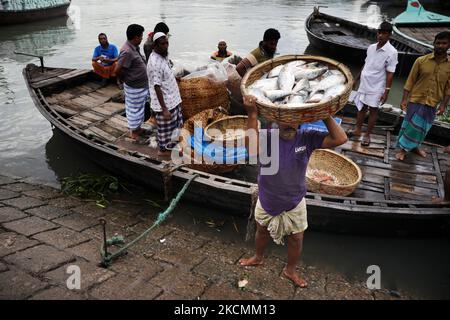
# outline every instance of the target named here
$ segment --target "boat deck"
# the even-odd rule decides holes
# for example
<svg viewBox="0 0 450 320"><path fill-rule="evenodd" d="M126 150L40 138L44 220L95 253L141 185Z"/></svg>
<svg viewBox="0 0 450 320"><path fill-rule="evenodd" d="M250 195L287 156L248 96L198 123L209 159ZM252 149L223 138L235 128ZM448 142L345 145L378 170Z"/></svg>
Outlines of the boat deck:
<svg viewBox="0 0 450 320"><path fill-rule="evenodd" d="M434 26L426 26L422 27L418 26L397 26L397 28L400 32L409 37L432 46L434 42L435 36L439 33L445 31L449 31L450 27L450 24L446 25Z"/></svg>
<svg viewBox="0 0 450 320"><path fill-rule="evenodd" d="M359 165L363 174L362 182L351 197L356 198L375 200L400 200L431 201L433 197L443 197L444 193L443 176L446 170L450 165L450 155L443 153L442 147L430 144L424 144L423 148L427 153L427 157L423 158L412 154L407 157L404 162L400 162L395 159L395 144L396 138L391 131L378 128L373 136L370 147L362 147L359 141L353 139L336 149ZM114 84L102 85L96 80L83 81L78 85L62 90L55 94L51 89L47 95L39 89L45 86L49 86L75 74L89 73L89 71L55 69L32 77L32 87L36 89L49 108L54 111L69 128L83 133L88 138L114 145L118 151L143 158L147 157L158 161L157 150L148 146L136 145L128 141L128 131L124 105L121 90ZM256 166L246 166L230 174L223 175L232 178L252 182L256 181ZM348 130L354 123L356 119L343 117L343 127Z"/></svg>
<svg viewBox="0 0 450 320"><path fill-rule="evenodd" d="M335 42L358 48L366 48L374 42L368 39L366 35L359 35L354 32L351 27L344 26L338 23L333 23L332 21L328 21L324 19L315 19L311 25L311 31L312 33L321 35L324 39Z"/></svg>

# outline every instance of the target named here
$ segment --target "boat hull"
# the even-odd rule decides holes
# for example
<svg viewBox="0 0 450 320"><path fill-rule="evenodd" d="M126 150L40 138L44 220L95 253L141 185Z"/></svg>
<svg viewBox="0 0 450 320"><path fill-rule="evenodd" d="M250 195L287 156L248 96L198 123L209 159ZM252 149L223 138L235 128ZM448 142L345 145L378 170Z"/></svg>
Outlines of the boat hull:
<svg viewBox="0 0 450 320"><path fill-rule="evenodd" d="M22 11L14 11L0 10L0 25L9 25L27 23L48 19L59 17L67 15L67 10L71 3L44 9L38 9Z"/></svg>
<svg viewBox="0 0 450 320"><path fill-rule="evenodd" d="M368 46L373 43L376 43L376 31L365 26L361 25L335 17L329 16L321 13L313 12L308 18L305 23L305 28L310 44L321 51L326 52L341 60L350 62L364 64ZM415 44L414 47L407 47L406 40L397 38L390 41L399 48L404 48L404 51L398 49L398 55L399 63L397 67L397 73L403 74L407 74L417 58L430 51L428 48ZM335 39L327 38L312 28L312 24L318 15L325 20L329 19L342 25L353 33L359 33L359 37L352 37L348 36L339 37L339 34L333 38ZM400 43L393 43L398 40Z"/></svg>

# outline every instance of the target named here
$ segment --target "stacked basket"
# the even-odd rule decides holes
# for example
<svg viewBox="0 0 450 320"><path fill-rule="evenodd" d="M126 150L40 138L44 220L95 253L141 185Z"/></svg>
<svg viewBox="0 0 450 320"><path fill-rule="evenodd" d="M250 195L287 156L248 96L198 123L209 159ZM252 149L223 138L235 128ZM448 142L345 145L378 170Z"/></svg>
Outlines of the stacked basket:
<svg viewBox="0 0 450 320"><path fill-rule="evenodd" d="M182 101L182 113L184 119L188 119L205 110L221 107L227 110L229 109L229 97L226 85L226 83L214 81L207 77L199 77L186 80L182 79L178 84Z"/></svg>
<svg viewBox="0 0 450 320"><path fill-rule="evenodd" d="M214 123L216 121L227 117L227 115L220 110L220 108L215 109L210 109L204 110L198 113L194 116L188 119L184 124L183 129L192 136L194 133L194 129L196 125L200 125L202 128L206 128L210 124ZM235 169L241 165L237 164L219 164L213 163L213 164L202 162L204 163L192 163L186 166L196 170L212 173L224 173L229 172ZM184 154L185 159L189 164L195 158L195 154L193 149L187 147L187 140L191 137L181 137L181 146L184 152L189 152Z"/></svg>

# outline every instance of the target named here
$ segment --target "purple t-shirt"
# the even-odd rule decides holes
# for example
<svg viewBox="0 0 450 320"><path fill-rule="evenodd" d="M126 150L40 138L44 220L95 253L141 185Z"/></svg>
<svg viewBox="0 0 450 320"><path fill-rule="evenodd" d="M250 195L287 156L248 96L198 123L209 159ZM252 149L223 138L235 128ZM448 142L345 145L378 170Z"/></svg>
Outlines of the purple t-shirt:
<svg viewBox="0 0 450 320"><path fill-rule="evenodd" d="M314 150L321 147L324 139L328 134L327 132L321 132L314 130L298 130L295 139L289 140L285 140L279 137L279 168L276 174L272 175L261 175L261 164L258 178L259 198L262 208L269 214L275 216L294 208L301 202L307 191L305 178L308 161L311 155ZM270 151L270 137L266 140Z"/></svg>

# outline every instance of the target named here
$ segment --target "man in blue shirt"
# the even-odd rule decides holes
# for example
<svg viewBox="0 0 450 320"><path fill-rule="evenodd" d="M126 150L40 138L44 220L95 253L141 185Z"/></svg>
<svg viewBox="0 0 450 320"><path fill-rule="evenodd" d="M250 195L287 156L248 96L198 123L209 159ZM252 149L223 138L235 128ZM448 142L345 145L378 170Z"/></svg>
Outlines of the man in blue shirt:
<svg viewBox="0 0 450 320"><path fill-rule="evenodd" d="M105 79L108 79L115 76L114 70L117 63L118 58L119 54L117 47L113 44L109 44L106 34L100 32L98 38L100 45L96 47L93 54L92 63L93 68L95 73Z"/></svg>

